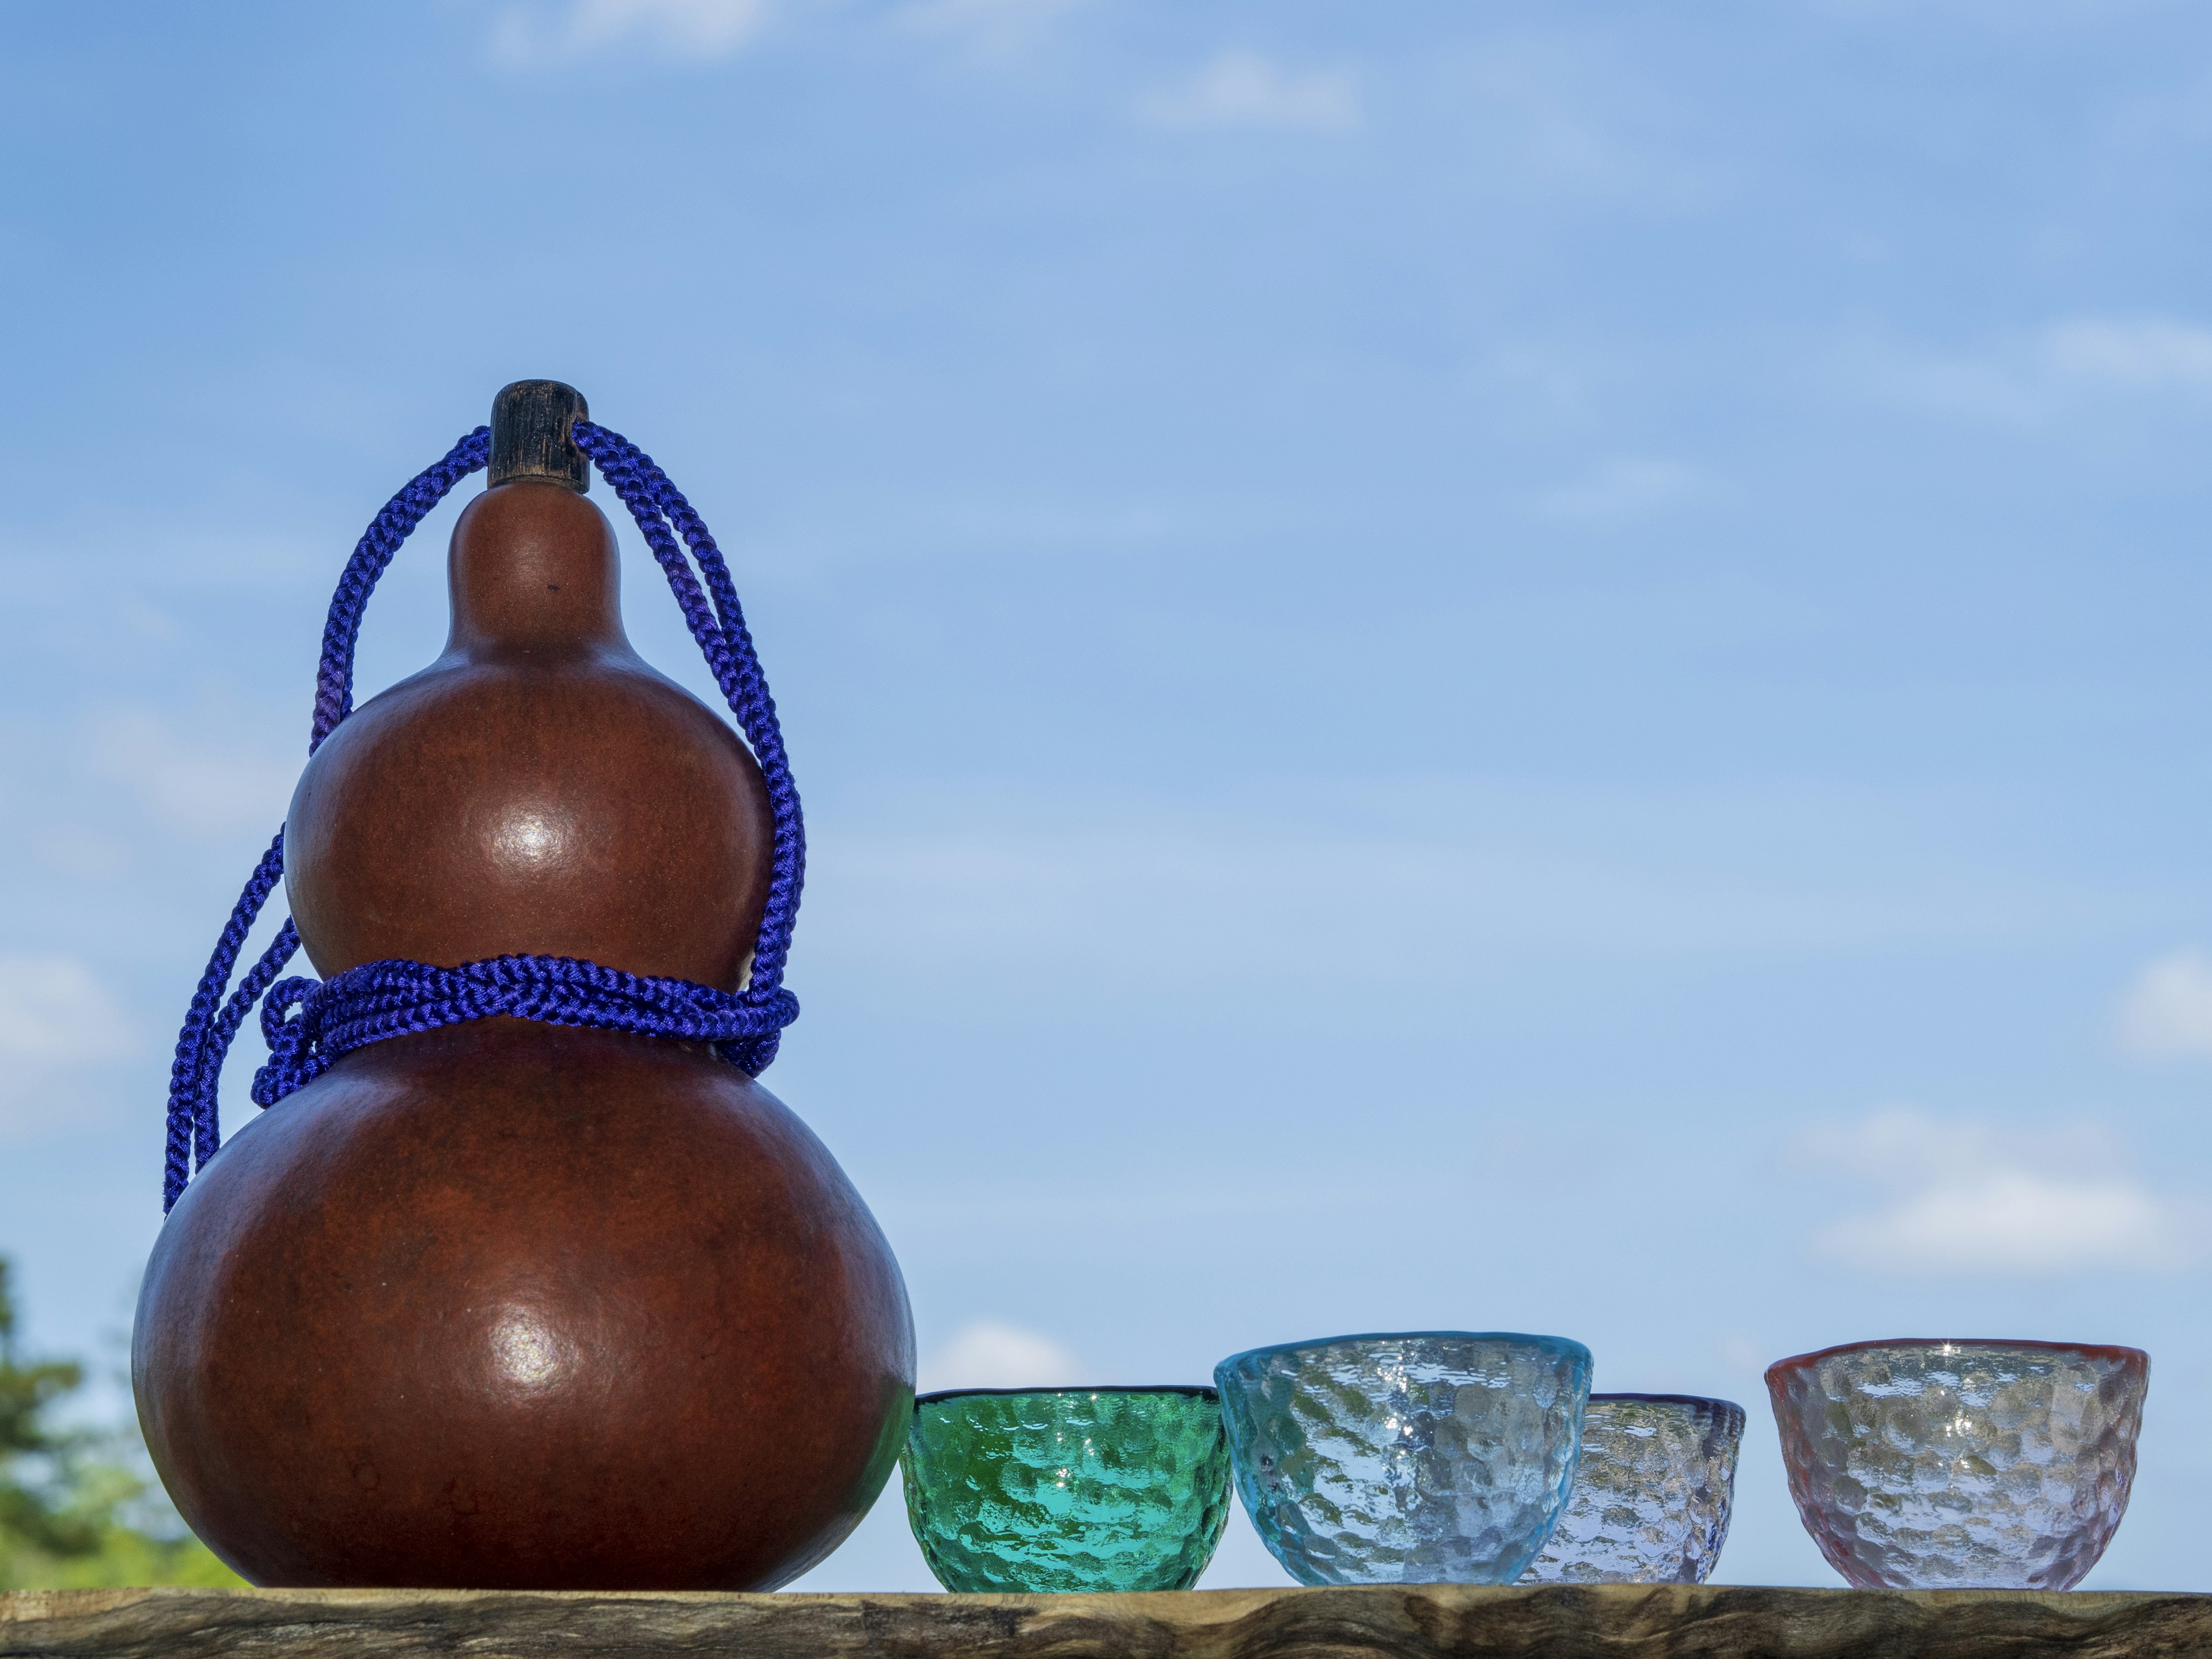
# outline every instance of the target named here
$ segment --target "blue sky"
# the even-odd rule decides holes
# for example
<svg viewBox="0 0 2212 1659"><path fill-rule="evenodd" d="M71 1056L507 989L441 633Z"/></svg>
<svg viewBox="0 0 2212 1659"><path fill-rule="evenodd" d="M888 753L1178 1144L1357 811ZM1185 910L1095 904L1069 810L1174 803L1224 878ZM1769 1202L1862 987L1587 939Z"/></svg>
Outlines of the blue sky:
<svg viewBox="0 0 2212 1659"><path fill-rule="evenodd" d="M790 979L806 1008L769 1080L845 1161L902 1255L932 1382L1192 1380L1254 1343L1374 1328L1529 1328L1587 1340L1603 1389L1722 1393L1751 1412L1725 1579L1833 1583L1790 1510L1759 1373L1775 1357L1863 1336L1983 1334L2134 1342L2154 1357L2136 1503L2092 1586L2210 1588L2187 1494L2212 1476L2212 13L2177 0L1766 0L1701 6L984 0L442 0L373 7L19 8L1 67L0 284L9 321L0 623L0 1249L19 1260L34 1341L84 1350L123 1323L158 1218L163 1059L206 949L297 775L323 605L366 519L520 376L557 375L665 464L731 548L807 796L814 858ZM369 613L363 684L385 684L436 653L448 508L420 531ZM927 1587L894 1496L813 1585ZM656 663L710 690L632 534L629 624ZM1281 1582L1240 1522L1209 1582ZM251 1042L233 1063L228 1121L244 1121Z"/></svg>

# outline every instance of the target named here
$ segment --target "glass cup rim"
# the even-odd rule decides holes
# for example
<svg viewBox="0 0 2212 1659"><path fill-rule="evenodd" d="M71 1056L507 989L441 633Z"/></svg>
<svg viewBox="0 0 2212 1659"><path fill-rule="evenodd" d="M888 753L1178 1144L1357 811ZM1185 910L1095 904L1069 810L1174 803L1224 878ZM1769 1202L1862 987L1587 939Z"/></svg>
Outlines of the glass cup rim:
<svg viewBox="0 0 2212 1659"><path fill-rule="evenodd" d="M1377 1344L1431 1339L1513 1344L1579 1359L1585 1367L1594 1364L1588 1346L1572 1338L1507 1331L1478 1332L1452 1329L1366 1332L1265 1345L1233 1353L1216 1364L1216 1379L1241 1363L1266 1357L1297 1353L1352 1344Z"/></svg>
<svg viewBox="0 0 2212 1659"><path fill-rule="evenodd" d="M1877 1350L1991 1352L2002 1351L2067 1354L2114 1362L2147 1374L2150 1360L2147 1352L2132 1346L2041 1340L1980 1338L1892 1338L1848 1342L1774 1361L1765 1372L1771 1387L1778 1376L1807 1370L1828 1359Z"/></svg>
<svg viewBox="0 0 2212 1659"><path fill-rule="evenodd" d="M1209 1398L1218 1402L1219 1391L1211 1384L1164 1384L1158 1385L1110 1385L993 1388L963 1388L937 1390L915 1396L915 1409L925 1405L965 1398L993 1397L1086 1398L1102 1395L1141 1395Z"/></svg>
<svg viewBox="0 0 2212 1659"><path fill-rule="evenodd" d="M1717 1407L1724 1413L1731 1411L1742 1415L1745 1408L1736 1402L1719 1397L1668 1394L1625 1392L1592 1393L1589 1397L1589 1405L1613 1402Z"/></svg>

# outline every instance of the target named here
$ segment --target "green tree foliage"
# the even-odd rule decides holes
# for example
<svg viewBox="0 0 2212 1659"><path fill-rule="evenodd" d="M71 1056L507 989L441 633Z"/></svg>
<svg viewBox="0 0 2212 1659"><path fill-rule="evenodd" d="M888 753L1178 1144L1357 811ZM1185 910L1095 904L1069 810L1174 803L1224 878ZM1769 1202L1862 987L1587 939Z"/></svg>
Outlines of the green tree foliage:
<svg viewBox="0 0 2212 1659"><path fill-rule="evenodd" d="M52 1410L83 1385L84 1368L74 1360L27 1360L18 1353L9 1263L0 1257L0 1589L164 1584L221 1585L241 1582L178 1522L152 1479L135 1437L58 1425Z"/></svg>

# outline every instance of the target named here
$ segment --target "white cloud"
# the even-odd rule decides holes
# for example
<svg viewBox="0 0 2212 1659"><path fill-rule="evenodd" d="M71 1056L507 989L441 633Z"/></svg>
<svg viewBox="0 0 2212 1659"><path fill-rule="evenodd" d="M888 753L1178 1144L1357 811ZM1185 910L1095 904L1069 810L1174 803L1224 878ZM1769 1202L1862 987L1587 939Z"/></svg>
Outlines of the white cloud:
<svg viewBox="0 0 2212 1659"><path fill-rule="evenodd" d="M126 839L106 831L76 824L65 828L52 827L34 833L31 843L33 854L41 864L58 873L84 881L111 881L131 869L136 860L134 849Z"/></svg>
<svg viewBox="0 0 2212 1659"><path fill-rule="evenodd" d="M2166 1203L2131 1181L2082 1181L2001 1167L1984 1174L1960 1176L1925 1188L1881 1214L1846 1219L1822 1231L1816 1242L1821 1255L1850 1264L1923 1276L2040 1274L2092 1267L2169 1267L2185 1264L2200 1254L2200 1229Z"/></svg>
<svg viewBox="0 0 2212 1659"><path fill-rule="evenodd" d="M920 1366L919 1391L961 1388L1073 1387L1087 1381L1080 1360L1067 1348L1050 1337L1007 1323L983 1319L963 1327L948 1342L923 1357Z"/></svg>
<svg viewBox="0 0 2212 1659"><path fill-rule="evenodd" d="M2018 348L1980 352L1950 352L1886 341L1859 343L1847 352L1844 374L1876 398L1936 415L1994 425L2028 427L2047 419L2061 404L2047 366Z"/></svg>
<svg viewBox="0 0 2212 1659"><path fill-rule="evenodd" d="M1145 1007L1164 994L1273 1009L1334 996L1464 997L1531 964L1691 959L1965 942L2017 944L2117 914L2106 893L2028 883L1995 867L1943 859L1914 866L1905 887L1863 866L1868 847L1916 845L1950 804L1940 792L1917 802L1818 787L1591 788L1411 779L1371 781L1352 811L1321 817L1286 789L1259 788L1196 811L1095 797L1064 814L993 793L917 792L864 822L828 826L809 842L808 960L860 994L911 1001L988 991L1009 1006L1078 993L1119 1010ZM1645 621L1702 638L1694 590L1686 599L1656 599ZM1603 838L1626 815L1640 825L1635 857L1620 858ZM1356 891L1359 902L1321 914L1294 896ZM1327 927L1330 971L1318 979L1312 966L1315 928ZM1438 640L1463 640L1457 616L1437 623ZM926 956L941 970L917 984L910 964Z"/></svg>
<svg viewBox="0 0 2212 1659"><path fill-rule="evenodd" d="M1974 349L1947 351L1887 342L1861 343L1853 352L1850 372L1879 392L1935 411L2006 425L2033 428L2095 401L2123 396L2212 391L2212 328L2168 319L2087 318L2065 319Z"/></svg>
<svg viewBox="0 0 2212 1659"><path fill-rule="evenodd" d="M119 1011L112 998L82 963L66 956L11 953L0 956L0 1071L65 1060L81 1054L112 1052L114 1034L119 1028Z"/></svg>
<svg viewBox="0 0 2212 1659"><path fill-rule="evenodd" d="M1816 1231L1813 1243L1818 1255L1848 1266L1917 1277L2039 1276L2087 1269L2169 1270L2199 1260L2212 1236L2203 1206L2153 1192L2125 1169L2124 1149L2106 1132L2091 1123L2043 1127L2002 1127L1971 1121L1941 1121L1893 1108L1849 1126L1816 1130L1800 1139L1799 1151L1808 1164L1889 1187L1893 1201L1876 1212L1844 1218Z"/></svg>
<svg viewBox="0 0 2212 1659"><path fill-rule="evenodd" d="M1408 91L1427 81L1427 96L1449 98L1460 133L1461 167L1466 186L1486 195L1541 204L1547 212L1574 204L1601 204L1634 213L1667 215L1705 209L1735 189L1744 164L1698 143L1694 106L1649 64L1579 40L1522 34L1489 40L1469 55L1445 53L1430 73L1416 75Z"/></svg>
<svg viewBox="0 0 2212 1659"><path fill-rule="evenodd" d="M518 5L507 8L495 20L491 44L495 59L513 67L531 67L569 62L611 48L640 46L677 59L714 60L733 53L751 40L769 20L770 0L572 0L555 9Z"/></svg>
<svg viewBox="0 0 2212 1659"><path fill-rule="evenodd" d="M197 833L214 833L264 825L271 829L283 820L305 758L303 750L288 757L244 745L216 747L195 738L149 708L118 708L98 717L91 724L87 758L94 774L131 787L157 819L172 829Z"/></svg>
<svg viewBox="0 0 2212 1659"><path fill-rule="evenodd" d="M1289 70L1249 52L1226 52L1182 85L1157 92L1141 101L1139 112L1155 125L1179 127L1267 127L1334 131L1352 130L1360 123L1361 107L1356 80L1345 71Z"/></svg>
<svg viewBox="0 0 2212 1659"><path fill-rule="evenodd" d="M2130 387L2212 387L2212 329L2160 319L2123 321L2090 319L2064 323L2050 330L2043 344L2049 361L2060 373L2078 379Z"/></svg>
<svg viewBox="0 0 2212 1659"><path fill-rule="evenodd" d="M2126 1050L2140 1055L2212 1055L2212 963L2197 951L2183 950L2154 960L2142 971L2122 1000L2118 1021L2120 1039Z"/></svg>
<svg viewBox="0 0 2212 1659"><path fill-rule="evenodd" d="M1086 0L921 0L902 14L902 21L911 29L960 39L977 56L988 58L1011 58L1035 43L1050 23L1084 3Z"/></svg>
<svg viewBox="0 0 2212 1659"><path fill-rule="evenodd" d="M73 1074L131 1051L134 1037L116 1000L83 962L57 954L0 953L0 1138L53 1125L82 1107L82 1091L71 1083Z"/></svg>
<svg viewBox="0 0 2212 1659"><path fill-rule="evenodd" d="M1646 517L1711 493L1706 479L1691 468L1662 459L1631 458L1606 462L1583 478L1554 489L1538 498L1537 508L1546 517L1581 523L1614 522Z"/></svg>
<svg viewBox="0 0 2212 1659"><path fill-rule="evenodd" d="M1820 1126L1800 1136L1796 1149L1802 1163L1826 1171L1848 1174L1886 1184L1910 1186L1949 1174L1978 1170L2002 1160L2025 1160L2034 1167L2109 1173L2124 1164L2124 1150L2109 1132L2093 1123L1998 1127L1980 1120L1936 1120L1910 1108L1890 1106L1849 1124Z"/></svg>

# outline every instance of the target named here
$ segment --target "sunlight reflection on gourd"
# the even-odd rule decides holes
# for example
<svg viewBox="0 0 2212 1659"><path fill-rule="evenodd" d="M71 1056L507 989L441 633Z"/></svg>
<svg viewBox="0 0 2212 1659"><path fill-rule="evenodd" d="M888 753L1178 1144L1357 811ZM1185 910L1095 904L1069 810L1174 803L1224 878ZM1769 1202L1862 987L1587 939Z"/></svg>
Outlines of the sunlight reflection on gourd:
<svg viewBox="0 0 2212 1659"><path fill-rule="evenodd" d="M557 1386L572 1368L573 1356L566 1341L531 1308L515 1307L506 1310L491 1332L491 1346L495 1365L508 1381L525 1389L541 1390Z"/></svg>
<svg viewBox="0 0 2212 1659"><path fill-rule="evenodd" d="M562 851L564 826L555 815L524 807L507 815L499 825L493 840L498 854L506 860L522 863L541 863L557 858Z"/></svg>

